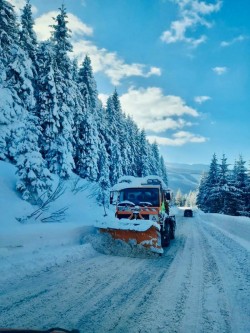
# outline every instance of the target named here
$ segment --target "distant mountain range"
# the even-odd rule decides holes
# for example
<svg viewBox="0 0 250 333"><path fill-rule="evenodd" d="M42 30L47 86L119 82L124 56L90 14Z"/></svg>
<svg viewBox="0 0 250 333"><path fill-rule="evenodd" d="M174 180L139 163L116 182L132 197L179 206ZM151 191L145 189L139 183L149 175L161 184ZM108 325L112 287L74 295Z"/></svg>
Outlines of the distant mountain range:
<svg viewBox="0 0 250 333"><path fill-rule="evenodd" d="M176 192L179 188L183 194L188 193L197 189L202 175L204 172L208 171L209 167L208 165L200 164L191 164L167 163L166 166L167 166L168 178L169 188L173 190L176 194Z"/></svg>

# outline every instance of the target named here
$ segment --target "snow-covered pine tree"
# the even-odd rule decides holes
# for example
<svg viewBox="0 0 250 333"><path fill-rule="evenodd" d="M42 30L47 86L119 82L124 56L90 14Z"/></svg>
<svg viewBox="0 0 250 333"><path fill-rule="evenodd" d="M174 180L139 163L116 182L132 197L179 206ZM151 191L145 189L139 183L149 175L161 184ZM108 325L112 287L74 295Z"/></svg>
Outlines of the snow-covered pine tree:
<svg viewBox="0 0 250 333"><path fill-rule="evenodd" d="M152 155L151 164L151 174L158 175L160 175L161 170L160 165L160 156L158 144L155 142L149 146L151 146L151 157Z"/></svg>
<svg viewBox="0 0 250 333"><path fill-rule="evenodd" d="M179 207L183 206L184 202L185 201L182 193L180 189L178 189L176 193L175 200L175 205Z"/></svg>
<svg viewBox="0 0 250 333"><path fill-rule="evenodd" d="M57 159L58 152L57 139L58 134L60 131L60 121L58 100L56 83L55 80L55 71L56 65L54 48L50 41L40 43L37 55L39 65L38 76L38 93L36 109L37 107L37 115L39 116L42 134L40 138L40 145L43 156L47 162L49 169L55 172L55 166Z"/></svg>
<svg viewBox="0 0 250 333"><path fill-rule="evenodd" d="M89 113L88 107L90 102L87 87L83 82L81 89L81 93L84 98L85 104L86 106L86 110L83 115L83 120L81 124L80 131L80 136L81 140L79 149L81 153L81 156L79 156L76 172L82 177L87 179L91 181L96 181L98 177L98 136L97 129L94 123L94 119L93 115Z"/></svg>
<svg viewBox="0 0 250 333"><path fill-rule="evenodd" d="M55 17L53 17L55 24L51 25L53 29L51 39L53 42L55 50L56 62L58 67L67 79L71 79L71 71L72 67L71 63L67 54L68 52L72 52L73 48L70 40L71 34L70 36L70 31L67 26L68 21L67 20L67 14L66 9L63 4L59 10L59 14Z"/></svg>
<svg viewBox="0 0 250 333"><path fill-rule="evenodd" d="M229 192L231 191L229 184L229 172L227 160L227 159L224 153L221 160L221 164L219 166L219 174L217 192L218 190L218 196L219 204L218 202L219 208L219 212L221 213L225 213L225 211L228 211L229 200L230 194Z"/></svg>
<svg viewBox="0 0 250 333"><path fill-rule="evenodd" d="M37 73L37 42L37 38L35 32L33 28L34 26L34 22L32 14L31 5L29 0L27 0L22 12L21 19L21 29L19 33L20 39L20 44L24 50L28 53L29 56L32 61L32 69L35 76Z"/></svg>
<svg viewBox="0 0 250 333"><path fill-rule="evenodd" d="M51 172L56 173L63 178L68 178L74 168L73 151L74 101L71 96L74 95L74 89L72 81L72 64L67 53L72 51L72 46L69 40L70 36L70 32L67 26L67 15L65 7L62 5L56 18L54 18L55 24L51 26L53 28L51 41L52 41L54 48L54 60L55 58L54 75L55 91L52 92L56 94L58 120L57 127L58 131L55 142L53 142L53 150L55 154L52 159L48 160Z"/></svg>
<svg viewBox="0 0 250 333"><path fill-rule="evenodd" d="M122 174L123 176L121 164L122 166L122 158L120 149L119 142L118 134L116 124L114 120L115 118L115 110L112 96L110 96L107 101L106 111L107 115L107 123L108 125L107 130L108 134L108 138L110 141L107 146L107 150L109 158L110 170L110 181L111 185L113 185L117 182L118 178L122 176Z"/></svg>
<svg viewBox="0 0 250 333"><path fill-rule="evenodd" d="M72 80L77 83L78 83L78 77L79 71L78 62L77 58L74 58L72 62Z"/></svg>
<svg viewBox="0 0 250 333"><path fill-rule="evenodd" d="M224 197L224 201L223 214L235 216L239 215L238 211L239 205L239 199L241 194L239 189L234 185L236 185L235 183L234 172L230 171L227 177L227 183L225 186Z"/></svg>
<svg viewBox="0 0 250 333"><path fill-rule="evenodd" d="M109 203L108 198L109 200L109 190L110 186L109 171L109 163L108 154L106 150L105 145L103 142L99 153L98 168L99 169L98 180L97 179L100 188L98 194L97 200L105 207L107 207Z"/></svg>
<svg viewBox="0 0 250 333"><path fill-rule="evenodd" d="M21 132L19 131L19 127L22 127L27 119L26 112L33 112L35 105L35 101L33 85L33 73L31 68L32 64L31 60L27 54L19 45L15 45L12 49L12 60L6 68L6 79L5 84L11 91L12 97L19 109L19 117L15 119L15 123L13 125L8 138L6 141L8 145L8 149L7 156L11 161L16 161L15 157L17 144L21 138Z"/></svg>
<svg viewBox="0 0 250 333"><path fill-rule="evenodd" d="M234 185L237 190L237 214L235 215L247 215L247 208L249 199L248 194L248 180L247 169L245 166L246 161L244 161L242 155L240 155L238 160L235 163L233 173Z"/></svg>
<svg viewBox="0 0 250 333"><path fill-rule="evenodd" d="M12 5L8 2L4 0L0 0L0 97L0 159L4 160L9 158L9 144L11 141L11 133L18 123L22 121L24 113L21 100L13 86L11 73L10 72L9 65L13 62L13 58L17 50L16 42L18 41L18 26L16 16Z"/></svg>
<svg viewBox="0 0 250 333"><path fill-rule="evenodd" d="M246 194L246 204L245 215L249 217L250 217L250 165L247 173L247 179Z"/></svg>
<svg viewBox="0 0 250 333"><path fill-rule="evenodd" d="M136 156L137 168L137 173L139 177L144 177L151 174L155 174L151 171L150 165L151 167L150 161L149 148L149 144L146 138L146 134L144 129L139 132L139 143L138 147L139 147L138 155Z"/></svg>
<svg viewBox="0 0 250 333"><path fill-rule="evenodd" d="M117 136L117 140L122 158L122 174L125 175L129 175L129 153L128 148L129 146L127 142L126 123L126 119L124 114L123 114L119 98L119 96L116 89L115 90L112 96L114 111L113 121L116 128Z"/></svg>
<svg viewBox="0 0 250 333"><path fill-rule="evenodd" d="M77 156L76 173L82 177L87 179L91 181L96 181L98 177L98 167L99 149L100 145L97 127L96 116L96 108L95 110L97 104L93 102L93 97L90 96L89 91L93 91L88 89L87 83L89 78L86 71L89 75L91 67L86 70L85 65L90 66L90 62L85 57L85 60L82 64L79 71L78 80L78 85L82 101L82 114L79 116L83 119L79 119L79 125L78 134L80 141L76 143L77 147L76 151L78 151ZM91 78L92 81L92 75Z"/></svg>
<svg viewBox="0 0 250 333"><path fill-rule="evenodd" d="M168 185L168 181L167 170L165 162L163 156L161 156L160 159L160 175L163 180L164 181L166 185Z"/></svg>
<svg viewBox="0 0 250 333"><path fill-rule="evenodd" d="M218 213L220 210L220 197L218 189L219 175L219 168L216 154L214 154L212 158L206 180L206 188L207 196L205 205L206 205L208 212L213 213Z"/></svg>
<svg viewBox="0 0 250 333"><path fill-rule="evenodd" d="M87 90L89 98L89 106L91 114L93 114L95 119L97 116L97 111L99 104L98 98L98 94L96 82L93 73L90 56L86 55L82 64L81 65L79 72L79 80L81 83L85 83Z"/></svg>
<svg viewBox="0 0 250 333"><path fill-rule="evenodd" d="M195 191L190 191L186 197L186 199L184 205L190 207L195 207L196 205L196 200L197 192Z"/></svg>
<svg viewBox="0 0 250 333"><path fill-rule="evenodd" d="M110 187L109 175L110 169L110 165L108 153L108 145L110 141L107 128L108 127L106 110L105 109L100 101L98 106L99 110L98 112L100 121L96 124L98 125L97 131L98 129L99 138L98 163L98 181L99 183L104 181L102 188L104 188L107 181Z"/></svg>
<svg viewBox="0 0 250 333"><path fill-rule="evenodd" d="M47 168L44 160L39 150L38 143L40 128L38 124L38 118L29 112L26 119L25 126L18 130L22 133L21 138L17 145L16 155L17 165L17 173L19 177L16 186L18 191L22 193L22 198L29 201L33 204L38 204L44 200L46 200L51 193L52 187L52 176Z"/></svg>
<svg viewBox="0 0 250 333"><path fill-rule="evenodd" d="M207 210L208 212L206 203L207 199L207 194L206 189L207 191L206 184L207 174L203 173L199 184L197 196L196 201L197 207L201 209L202 211L207 212Z"/></svg>
<svg viewBox="0 0 250 333"><path fill-rule="evenodd" d="M127 115L125 124L126 132L126 137L128 156L128 161L129 159L128 167L127 171L129 175L136 176L138 176L138 169L137 165L139 164L138 160L141 155L141 153L139 145L140 145L139 128L130 116L128 116Z"/></svg>

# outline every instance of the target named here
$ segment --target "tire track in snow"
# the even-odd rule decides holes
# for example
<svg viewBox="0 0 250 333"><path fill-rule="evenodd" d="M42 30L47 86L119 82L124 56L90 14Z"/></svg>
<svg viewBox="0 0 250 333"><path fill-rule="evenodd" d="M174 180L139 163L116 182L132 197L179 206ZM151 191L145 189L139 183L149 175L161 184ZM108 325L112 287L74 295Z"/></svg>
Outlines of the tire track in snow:
<svg viewBox="0 0 250 333"><path fill-rule="evenodd" d="M202 240L202 245L201 250L203 254L204 261L203 278L203 284L202 313L202 332L206 333L209 332L228 333L232 332L229 309L225 292L221 276L219 271L218 264L214 255L213 254L213 246L209 243L207 235L202 228L201 224L199 224L203 222L196 221L197 225L199 229Z"/></svg>
<svg viewBox="0 0 250 333"><path fill-rule="evenodd" d="M240 246L235 244L224 235L198 218L186 219L179 217L178 222L177 237L160 259L143 259L109 256L97 254L92 258L79 259L52 267L35 275L12 281L2 292L2 304L5 308L0 321L0 326L30 327L46 329L53 326L61 326L68 329L77 328L83 332L156 333L180 333L235 332L248 333L247 327L236 324L232 325L231 320L235 321L230 304L230 299L236 307L236 314L242 317L249 308L248 304L235 305L236 296L230 290L229 282L238 289L248 278L249 269L246 265L247 255ZM230 273L231 264L231 281L227 277ZM243 314L238 313L242 310Z"/></svg>
<svg viewBox="0 0 250 333"><path fill-rule="evenodd" d="M95 332L99 331L108 332L133 332L133 328L137 330L140 325L140 315L149 307L151 302L154 298L154 294L162 280L175 258L175 254L172 248L172 255L171 251L167 251L167 255L162 258L156 259L155 260L149 259L144 259L145 266L141 269L137 271L136 275L131 277L127 282L124 290L121 288L114 289L110 295L103 297L97 305L95 311L89 311L79 322L77 326L79 329L83 329L89 332ZM107 318L112 318L112 321L107 320Z"/></svg>
<svg viewBox="0 0 250 333"><path fill-rule="evenodd" d="M3 315L2 326L11 325L12 327L17 326L22 327L25 317L25 325L31 327L44 327L45 321L49 326L57 324L64 318L68 318L67 314L72 306L81 312L82 309L83 297L89 302L93 296L105 294L105 289L110 287L113 282L114 276L110 275L107 269L107 265L110 265L115 271L119 271L122 264L120 258L112 258L101 256L98 264L96 264L97 259L96 257L84 263L78 262L70 263L63 267L54 267L46 272L43 272L38 276L34 280L30 278L22 281L15 286L12 291L7 292L4 302L2 304L6 303L5 310L1 312ZM97 281L96 272L103 277L103 282ZM40 293L44 294L39 298L35 297ZM72 317L75 316L76 311L73 311ZM102 259L108 264L103 264ZM89 265L87 272L85 267Z"/></svg>
<svg viewBox="0 0 250 333"><path fill-rule="evenodd" d="M177 332L178 327L184 315L185 303L188 297L188 289L190 273L191 272L192 260L187 260L187 258L190 254L185 255L190 245L187 244L185 236L181 233L177 238L176 243L171 245L169 249L170 251L166 253L166 260L172 252L173 257L167 270L163 271L158 277L158 285L149 280L151 287L144 293L145 297L138 303L135 310L131 311L131 315L125 320L119 323L111 332L160 332L164 333L169 332ZM182 274L179 280L178 276L180 272L179 268L185 265L185 274Z"/></svg>
<svg viewBox="0 0 250 333"><path fill-rule="evenodd" d="M205 223L203 227L206 232L209 242L213 244L213 253L219 263L218 267L220 271L221 277L223 280L223 284L231 311L230 315L232 323L232 332L250 332L250 306L249 302L250 296L250 281L249 252L243 247L240 244L229 238L222 232L210 225Z"/></svg>
<svg viewBox="0 0 250 333"><path fill-rule="evenodd" d="M229 262L235 266L236 269L232 272L240 272L241 276L244 276L245 280L244 282L250 287L250 268L249 264L250 260L250 253L243 247L238 243L232 239L225 236L224 233L219 230L214 228L208 224L205 224L203 228L220 246L220 251L227 255Z"/></svg>

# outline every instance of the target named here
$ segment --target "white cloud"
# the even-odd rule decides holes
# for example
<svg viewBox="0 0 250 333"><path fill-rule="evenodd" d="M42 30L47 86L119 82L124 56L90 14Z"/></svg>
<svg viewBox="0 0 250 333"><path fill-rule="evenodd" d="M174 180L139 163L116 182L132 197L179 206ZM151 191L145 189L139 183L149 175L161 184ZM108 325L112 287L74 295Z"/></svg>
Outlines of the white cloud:
<svg viewBox="0 0 250 333"><path fill-rule="evenodd" d="M225 74L228 70L228 68L226 67L221 67L217 66L219 67L215 67L211 69L218 75L222 75Z"/></svg>
<svg viewBox="0 0 250 333"><path fill-rule="evenodd" d="M110 95L100 93L98 96L98 97L101 101L104 106L106 105L107 100L109 96Z"/></svg>
<svg viewBox="0 0 250 333"><path fill-rule="evenodd" d="M188 31L196 31L199 26L204 26L209 28L213 25L204 17L220 10L222 3L221 1L218 1L214 4L208 4L203 1L195 0L173 0L179 7L179 13L180 19L172 22L169 30L164 31L161 36L162 41L168 43L185 42L195 47L196 47L200 44L205 42L207 38L204 34L197 38L188 37L187 34Z"/></svg>
<svg viewBox="0 0 250 333"><path fill-rule="evenodd" d="M208 138L188 132L184 131L180 131L176 133L170 138L159 136L147 136L148 140L152 143L156 141L159 145L172 146L180 146L184 145L188 143L203 143L209 140L208 139Z"/></svg>
<svg viewBox="0 0 250 333"><path fill-rule="evenodd" d="M241 42L249 38L248 36L240 35L237 37L236 37L229 41L222 41L220 45L223 47L227 47L232 45L238 42Z"/></svg>
<svg viewBox="0 0 250 333"><path fill-rule="evenodd" d="M78 58L80 63L87 54L90 56L94 73L95 72L103 72L111 80L112 84L117 86L123 78L134 76L139 76L147 78L153 75L161 75L161 69L157 67L149 67L143 64L137 63L128 64L115 52L110 52L104 48L99 48L90 41L82 38L85 36L91 36L93 33L93 29L82 22L79 18L68 12L68 25L72 35L73 52L71 55ZM49 26L54 22L52 18L57 16L58 12L56 11L51 11L41 16L35 20L35 30L39 40L45 40L51 37L51 29Z"/></svg>
<svg viewBox="0 0 250 333"><path fill-rule="evenodd" d="M199 104L201 104L211 99L211 97L207 96L196 96L194 99L195 102Z"/></svg>
<svg viewBox="0 0 250 333"><path fill-rule="evenodd" d="M26 4L26 0L9 0L9 2L13 5L15 10L18 15L20 15L22 10ZM37 9L33 4L31 8L33 14L37 13L38 10Z"/></svg>
<svg viewBox="0 0 250 333"><path fill-rule="evenodd" d="M79 60L83 60L83 59L87 53L90 56L94 72L104 72L108 76L111 81L113 85L119 85L121 80L124 78L134 76L139 76L147 78L153 75L161 75L161 71L160 68L154 67L148 67L143 64L135 63L130 64L126 64L124 60L118 56L117 52L110 52L104 48L99 48L91 42L84 40L73 42L74 54Z"/></svg>
<svg viewBox="0 0 250 333"><path fill-rule="evenodd" d="M192 7L195 12L204 15L208 15L214 13L212 12L217 12L221 9L222 3L222 1L217 1L217 3L213 4L212 3L208 3L208 4L203 1L199 1L195 0L196 1L190 1Z"/></svg>
<svg viewBox="0 0 250 333"><path fill-rule="evenodd" d="M140 128L158 133L171 129L171 130L180 129L186 126L192 126L191 122L182 118L185 116L198 117L199 115L196 110L186 105L184 101L179 96L164 95L161 89L156 87L151 87L146 89L140 88L141 89L130 88L128 92L122 95L120 99L123 111L133 117L133 118Z"/></svg>
<svg viewBox="0 0 250 333"><path fill-rule="evenodd" d="M54 24L53 16L54 17L58 16L58 11L51 11L44 14L42 15L35 20L35 24L34 29L37 35L39 40L46 40L50 38L51 34L51 29L50 25ZM90 36L93 34L93 29L85 24L76 16L70 13L68 13L68 26L71 31L72 36L73 40L83 36L83 35Z"/></svg>

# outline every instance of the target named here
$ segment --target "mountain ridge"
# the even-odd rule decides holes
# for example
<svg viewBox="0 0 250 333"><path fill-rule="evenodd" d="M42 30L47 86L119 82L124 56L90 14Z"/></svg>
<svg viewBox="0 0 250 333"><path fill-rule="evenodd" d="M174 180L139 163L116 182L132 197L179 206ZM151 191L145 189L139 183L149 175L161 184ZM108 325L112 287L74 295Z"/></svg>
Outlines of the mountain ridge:
<svg viewBox="0 0 250 333"><path fill-rule="evenodd" d="M196 164L174 163L166 163L167 170L168 176L168 183L170 188L175 192L180 189L183 194L193 191L197 190L199 185L200 180L203 173L208 171L209 166L204 164Z"/></svg>

